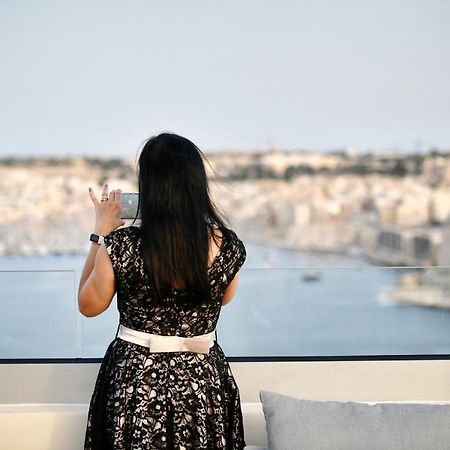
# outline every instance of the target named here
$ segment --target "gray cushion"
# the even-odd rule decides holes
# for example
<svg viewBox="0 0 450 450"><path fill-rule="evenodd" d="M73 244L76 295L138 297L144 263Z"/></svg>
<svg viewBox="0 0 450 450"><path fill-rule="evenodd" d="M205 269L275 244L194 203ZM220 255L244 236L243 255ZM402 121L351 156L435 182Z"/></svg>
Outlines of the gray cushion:
<svg viewBox="0 0 450 450"><path fill-rule="evenodd" d="M372 405L358 402L318 401L297 398L263 390L259 392L265 418L269 450L320 450L325 449L404 450L431 450L450 449L450 405L410 403L380 403Z"/></svg>

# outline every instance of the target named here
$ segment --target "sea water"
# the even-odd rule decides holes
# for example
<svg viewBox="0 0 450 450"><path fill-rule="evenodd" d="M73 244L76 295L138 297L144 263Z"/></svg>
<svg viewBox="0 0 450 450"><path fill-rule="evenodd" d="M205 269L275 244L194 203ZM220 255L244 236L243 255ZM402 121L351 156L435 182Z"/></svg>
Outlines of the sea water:
<svg viewBox="0 0 450 450"><path fill-rule="evenodd" d="M338 356L361 355L436 354L450 353L450 311L410 305L399 305L392 301L391 292L399 276L412 269L373 267L362 259L336 255L316 254L264 246L246 244L247 259L242 269L237 292L231 302L222 308L217 329L217 339L227 356L251 357L256 356ZM2 288L0 295L0 358L75 358L102 357L109 343L115 338L119 319L115 296L108 310L96 317L86 318L78 311L77 296L79 280L87 256L73 256L21 257L0 257L0 279ZM315 268L317 279L309 276L308 268Z"/></svg>

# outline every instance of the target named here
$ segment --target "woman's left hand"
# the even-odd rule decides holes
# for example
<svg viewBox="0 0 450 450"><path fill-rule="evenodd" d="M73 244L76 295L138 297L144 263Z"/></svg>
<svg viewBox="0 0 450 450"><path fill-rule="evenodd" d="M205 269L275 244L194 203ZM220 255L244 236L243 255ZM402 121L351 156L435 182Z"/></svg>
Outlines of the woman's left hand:
<svg viewBox="0 0 450 450"><path fill-rule="evenodd" d="M108 197L108 200L100 202L97 199L92 189L89 187L89 194L94 205L95 209L95 222L94 233L103 237L126 223L120 216L121 204L121 189L112 190L108 196L108 184L105 184L102 192L102 197Z"/></svg>

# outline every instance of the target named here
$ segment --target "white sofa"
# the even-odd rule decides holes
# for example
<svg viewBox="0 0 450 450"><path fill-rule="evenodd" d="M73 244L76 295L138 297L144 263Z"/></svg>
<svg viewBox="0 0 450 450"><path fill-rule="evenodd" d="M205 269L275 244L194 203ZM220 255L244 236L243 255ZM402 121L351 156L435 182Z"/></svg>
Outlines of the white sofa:
<svg viewBox="0 0 450 450"><path fill-rule="evenodd" d="M0 426L1 450L82 450L88 409L88 404L0 404ZM242 408L244 419L245 438L247 445L246 450L260 450L267 449L266 425L261 403L243 403ZM423 402L421 403L450 404L450 400L440 402ZM365 403L383 403L381 402L361 402Z"/></svg>

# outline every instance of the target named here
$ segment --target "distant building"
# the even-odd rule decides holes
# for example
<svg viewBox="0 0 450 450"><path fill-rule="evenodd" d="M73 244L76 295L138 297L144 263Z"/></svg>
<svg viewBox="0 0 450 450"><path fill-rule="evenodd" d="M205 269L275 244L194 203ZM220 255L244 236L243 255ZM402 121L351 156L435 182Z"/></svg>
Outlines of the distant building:
<svg viewBox="0 0 450 450"><path fill-rule="evenodd" d="M395 227L388 228L384 227L377 230L372 246L368 246L367 253L368 257L380 263L391 265L420 266L425 265L434 265L438 264L438 255L442 241L442 236L440 231L429 227L406 229L402 229Z"/></svg>

